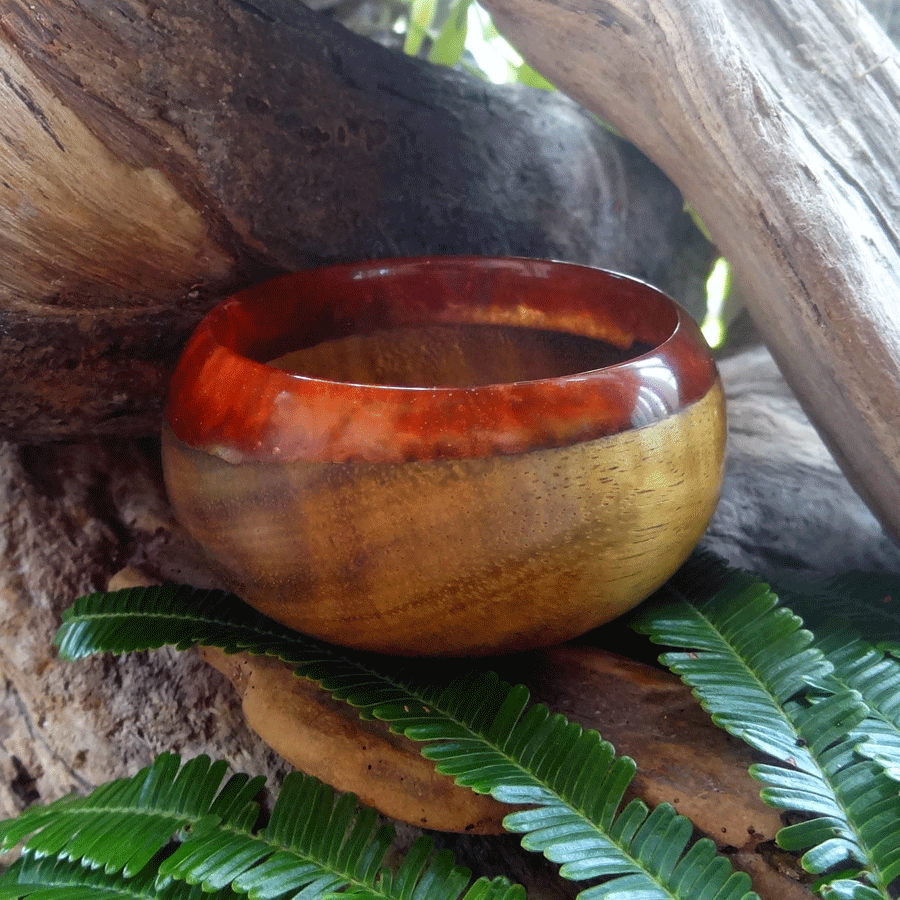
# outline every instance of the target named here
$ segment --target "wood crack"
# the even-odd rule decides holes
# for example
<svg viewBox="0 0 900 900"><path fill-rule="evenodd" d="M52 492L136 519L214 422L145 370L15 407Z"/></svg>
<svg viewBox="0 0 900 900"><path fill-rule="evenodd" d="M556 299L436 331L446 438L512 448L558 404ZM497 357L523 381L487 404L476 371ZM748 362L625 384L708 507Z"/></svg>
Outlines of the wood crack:
<svg viewBox="0 0 900 900"><path fill-rule="evenodd" d="M42 731L35 722L30 709L19 690L13 681L7 679L7 689L11 696L22 721L33 741L42 747L39 757L51 760L64 771L81 790L89 790L96 786L80 776L50 745L44 737ZM0 743L4 750L8 749ZM35 788L40 799L39 791ZM15 760L11 753L11 759Z"/></svg>
<svg viewBox="0 0 900 900"><path fill-rule="evenodd" d="M24 85L16 83L8 72L4 69L0 69L0 75L9 89L22 103L41 128L54 142L61 152L66 152L65 147L53 129L45 112L35 100L32 94Z"/></svg>
<svg viewBox="0 0 900 900"><path fill-rule="evenodd" d="M790 109L786 108L787 112L800 128L808 141L841 177L846 184L858 195L866 208L871 214L884 234L889 240L895 252L900 254L900 236L894 226L892 218L883 213L877 201L870 190L863 183L861 177L839 160L835 154L831 153L813 131L807 127L801 119Z"/></svg>

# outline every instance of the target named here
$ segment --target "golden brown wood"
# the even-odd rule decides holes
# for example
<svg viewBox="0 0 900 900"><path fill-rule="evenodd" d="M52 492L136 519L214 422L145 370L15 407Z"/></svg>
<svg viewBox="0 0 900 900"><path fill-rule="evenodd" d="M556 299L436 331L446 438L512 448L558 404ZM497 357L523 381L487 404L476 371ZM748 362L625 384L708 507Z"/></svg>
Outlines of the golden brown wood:
<svg viewBox="0 0 900 900"><path fill-rule="evenodd" d="M428 829L474 833L500 833L502 816L511 809L490 798L456 786L450 779L436 773L433 764L422 757L416 743L392 733L382 721L361 721L356 711L344 702L333 700L312 682L294 676L289 668L276 660L243 654L227 655L211 648L200 651L202 658L227 676L239 693L248 725L288 762L340 790L353 792L365 803L392 817Z"/></svg>
<svg viewBox="0 0 900 900"><path fill-rule="evenodd" d="M754 319L792 387L857 489L895 536L900 536L900 239L897 228L900 113L898 50L859 2L841 0L487 0L499 28L548 79L620 129L675 181L734 267Z"/></svg>
<svg viewBox="0 0 900 900"><path fill-rule="evenodd" d="M250 463L235 466L186 446L165 429L163 443L167 480L176 515L209 554L212 566L234 592L272 618L333 643L381 652L417 655L453 655L497 652L553 643L582 633L624 612L652 592L684 560L702 534L715 507L721 475L724 427L721 391L718 383L704 400L655 425L569 447L481 459L418 461L398 464Z"/></svg>
<svg viewBox="0 0 900 900"><path fill-rule="evenodd" d="M631 791L652 805L667 802L692 819L697 828L721 846L753 851L760 843L772 840L781 823L778 812L764 805L747 770L755 759L749 748L714 726L679 678L601 650L565 645L497 661L505 678L529 685L535 699L612 742L619 754L634 757L639 769ZM288 762L342 790L351 791L393 818L439 830L491 833L502 831L501 820L512 808L455 786L420 755L421 744L392 734L382 722L362 722L355 711L343 702L335 701L309 681L295 677L286 665L270 659L203 649L201 656L230 678L241 697L249 725Z"/></svg>

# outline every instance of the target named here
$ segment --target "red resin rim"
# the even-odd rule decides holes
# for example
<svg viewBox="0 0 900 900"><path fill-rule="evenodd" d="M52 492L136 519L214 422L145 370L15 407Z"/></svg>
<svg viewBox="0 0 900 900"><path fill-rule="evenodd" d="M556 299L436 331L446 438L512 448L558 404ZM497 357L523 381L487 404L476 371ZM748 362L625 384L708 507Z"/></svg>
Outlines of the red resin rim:
<svg viewBox="0 0 900 900"><path fill-rule="evenodd" d="M234 463L247 461L390 462L409 460L474 458L564 446L649 425L676 413L705 396L718 377L706 343L692 319L666 295L639 280L603 270L566 263L515 258L431 257L338 265L296 273L269 281L224 300L204 318L187 344L171 381L166 421L180 441ZM654 349L614 366L556 378L472 387L431 388L352 384L312 378L272 368L265 361L319 341L373 329L439 323L520 325L594 337L627 349L636 340Z"/></svg>

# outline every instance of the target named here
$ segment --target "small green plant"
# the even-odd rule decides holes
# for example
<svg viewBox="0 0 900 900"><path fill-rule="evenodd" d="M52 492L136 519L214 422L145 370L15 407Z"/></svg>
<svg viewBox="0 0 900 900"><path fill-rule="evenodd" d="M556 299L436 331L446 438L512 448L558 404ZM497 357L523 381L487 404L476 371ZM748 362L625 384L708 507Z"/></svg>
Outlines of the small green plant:
<svg viewBox="0 0 900 900"><path fill-rule="evenodd" d="M706 839L695 840L691 823L664 804L650 811L640 800L622 801L635 767L600 737L529 701L528 690L477 670L442 682L407 664L379 662L308 639L258 615L229 594L172 585L84 596L67 612L57 640L65 657L199 644L277 656L364 716L386 720L394 730L422 743L424 755L456 782L504 802L528 807L511 812L503 824L522 836L522 845L560 864L561 877L588 882L579 896L587 900L750 900L750 882ZM766 585L707 556L697 556L634 617L633 626L670 649L661 659L691 686L716 723L766 755L751 771L768 803L792 812L796 821L779 832L778 843L798 854L823 898L893 898L900 870L900 664L888 651L900 630L880 627L886 650L835 623L809 631ZM0 880L0 895L56 900L104 896L154 898L185 896L195 889L251 898L321 898L337 892L402 900L517 900L523 890L503 880L472 880L443 853L429 859L430 846L417 843L395 871L383 865L389 835L375 827L373 814L299 772L287 781L267 826L257 829L256 780L238 776L221 785L224 768L203 758L185 764L166 754L141 774L100 788L87 798L67 798L0 825L5 848L26 840L22 858ZM818 605L836 604L870 580L856 575L846 583L819 586ZM880 605L900 584L879 582ZM816 607L809 597L790 590L791 601Z"/></svg>
<svg viewBox="0 0 900 900"><path fill-rule="evenodd" d="M611 744L541 705L530 705L527 688L504 683L494 674L475 671L444 683L408 664L391 668L383 659L376 671L370 660L301 636L254 612L230 594L179 587L161 587L85 596L67 613L59 638L61 654L74 659L100 650L122 652L173 644L182 648L197 644L275 655L334 696L351 704L365 717L377 717L408 738L424 742L423 754L457 783L512 805L527 804L533 808L512 813L503 820L508 831L524 834L523 845L562 865L561 876L577 881L602 877L607 880L582 892L585 900L634 897L692 900L698 883L704 884L709 900L728 900L753 896L747 875L735 872L709 839L692 843L692 823L664 804L651 812L639 799L623 805L623 797L636 769L629 758L616 758Z"/></svg>
<svg viewBox="0 0 900 900"><path fill-rule="evenodd" d="M458 66L483 79L509 83L516 82L547 90L554 90L553 86L525 62L519 54L498 32L486 10L474 0L453 0L449 3L438 0L411 0L406 13L396 25L403 36L403 51L409 55L421 56L436 64L452 67Z"/></svg>

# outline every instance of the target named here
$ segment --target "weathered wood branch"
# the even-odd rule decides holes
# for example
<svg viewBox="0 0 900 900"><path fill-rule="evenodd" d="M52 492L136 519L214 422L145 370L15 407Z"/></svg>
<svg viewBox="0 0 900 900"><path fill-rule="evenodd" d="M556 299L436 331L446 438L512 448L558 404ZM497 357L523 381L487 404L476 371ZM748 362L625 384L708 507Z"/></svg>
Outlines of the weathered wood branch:
<svg viewBox="0 0 900 900"><path fill-rule="evenodd" d="M291 0L250 3L233 0L122 0L1 0L0 5L0 394L0 437L32 441L87 434L155 432L169 371L192 326L219 295L269 274L342 259L457 252L499 253L559 257L617 268L646 277L687 301L698 298L712 249L693 232L677 189L635 149L609 135L570 101L530 89L500 87L385 50Z"/></svg>
<svg viewBox="0 0 900 900"><path fill-rule="evenodd" d="M614 124L667 172L701 216L741 280L751 312L785 374L858 490L896 536L900 531L900 243L897 139L900 128L900 74L896 48L859 2L845 0L487 0L500 28L538 69L569 94Z"/></svg>

